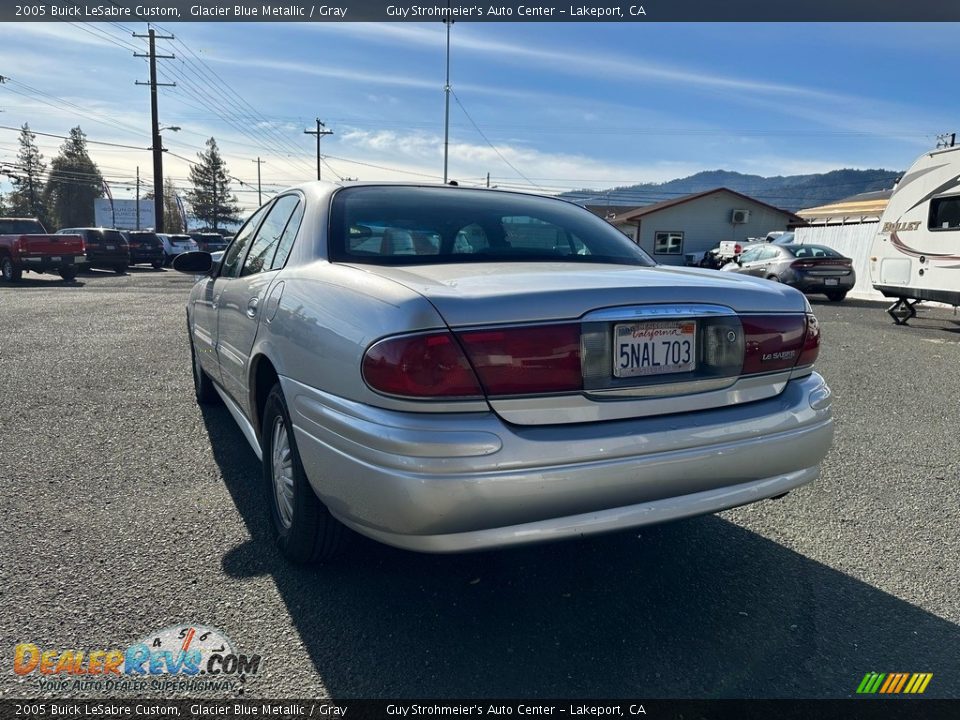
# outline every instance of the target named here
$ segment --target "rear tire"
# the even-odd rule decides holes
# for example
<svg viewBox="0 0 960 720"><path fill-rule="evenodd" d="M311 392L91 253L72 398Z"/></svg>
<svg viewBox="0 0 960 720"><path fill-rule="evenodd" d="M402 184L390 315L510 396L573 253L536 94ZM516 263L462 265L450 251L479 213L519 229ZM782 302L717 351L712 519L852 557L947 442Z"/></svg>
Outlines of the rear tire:
<svg viewBox="0 0 960 720"><path fill-rule="evenodd" d="M210 405L214 404L219 400L219 396L209 375L205 372L200 364L198 356L191 336L190 343L192 372L197 403L203 405ZM188 333L192 332L188 322Z"/></svg>
<svg viewBox="0 0 960 720"><path fill-rule="evenodd" d="M164 267L164 263L162 260L158 260L151 263L152 267L156 270L160 270Z"/></svg>
<svg viewBox="0 0 960 720"><path fill-rule="evenodd" d="M122 275L126 273L128 269L128 265L122 264L124 265L117 265L113 267L115 274Z"/></svg>
<svg viewBox="0 0 960 720"><path fill-rule="evenodd" d="M22 278L22 269L16 268L9 256L3 256L0 260L0 273L5 281L12 283L17 282Z"/></svg>
<svg viewBox="0 0 960 720"><path fill-rule="evenodd" d="M840 302L844 300L847 294L847 291L833 291L825 293L829 301L834 302Z"/></svg>
<svg viewBox="0 0 960 720"><path fill-rule="evenodd" d="M78 271L78 267L75 265L69 265L71 266L60 267L58 271L62 279L66 282L72 281L76 278Z"/></svg>
<svg viewBox="0 0 960 720"><path fill-rule="evenodd" d="M316 563L331 559L341 553L348 537L345 527L333 517L314 492L304 472L289 415L280 385L276 383L266 399L261 431L261 443L265 484L270 497L269 502L271 522L278 546L286 557L296 563Z"/></svg>
<svg viewBox="0 0 960 720"><path fill-rule="evenodd" d="M771 275L768 275L766 279L773 282L777 282L777 283L781 282L779 277L776 275Z"/></svg>

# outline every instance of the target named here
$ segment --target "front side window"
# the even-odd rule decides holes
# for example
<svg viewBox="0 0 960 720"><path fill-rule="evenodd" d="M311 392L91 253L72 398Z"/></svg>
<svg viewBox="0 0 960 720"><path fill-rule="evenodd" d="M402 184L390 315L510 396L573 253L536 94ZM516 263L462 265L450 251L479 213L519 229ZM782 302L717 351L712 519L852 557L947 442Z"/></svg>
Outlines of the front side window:
<svg viewBox="0 0 960 720"><path fill-rule="evenodd" d="M678 255L682 254L683 238L683 233L674 231L659 231L655 233L654 253L659 254Z"/></svg>
<svg viewBox="0 0 960 720"><path fill-rule="evenodd" d="M244 250L250 241L261 220L272 204L268 203L253 214L239 231L230 245L225 251L219 274L222 277L234 277L237 273Z"/></svg>
<svg viewBox="0 0 960 720"><path fill-rule="evenodd" d="M650 257L615 228L586 210L556 199L518 193L443 187L362 186L342 189L334 196L331 210L329 255L331 260L385 265L458 263L467 262L553 262L611 263L649 266L655 264Z"/></svg>
<svg viewBox="0 0 960 720"><path fill-rule="evenodd" d="M928 226L929 230L955 230L960 229L960 196L935 198L931 201Z"/></svg>

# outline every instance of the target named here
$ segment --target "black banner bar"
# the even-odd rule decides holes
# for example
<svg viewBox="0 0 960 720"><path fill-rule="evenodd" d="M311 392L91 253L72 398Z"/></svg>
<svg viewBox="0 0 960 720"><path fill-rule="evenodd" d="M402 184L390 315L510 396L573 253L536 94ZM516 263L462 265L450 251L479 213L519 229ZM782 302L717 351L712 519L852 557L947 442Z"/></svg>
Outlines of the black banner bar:
<svg viewBox="0 0 960 720"><path fill-rule="evenodd" d="M911 720L954 720L960 716L960 700L926 700L918 698L889 700L866 698L845 700L726 700L704 701L672 700L514 700L354 700L342 701L246 699L230 700L157 700L153 699L57 700L0 700L0 719L5 720L30 720L56 718L60 720L100 720L104 718L126 718L132 720L164 718L179 718L187 720L228 720L258 718L300 720L311 718L323 720L428 720L477 718L498 719L502 718L597 720L624 718L635 720Z"/></svg>
<svg viewBox="0 0 960 720"><path fill-rule="evenodd" d="M584 0L571 2L567 0L493 0L489 2L457 0L449 4L444 0L411 3L404 0L329 0L318 2L260 0L94 0L90 2L71 0L28 0L22 3L4 2L0 5L0 21L58 21L105 22L128 21L183 22L362 22L369 21L414 22L438 21L448 18L463 22L761 22L849 22L960 21L960 3L943 0L798 0L791 2L764 0Z"/></svg>

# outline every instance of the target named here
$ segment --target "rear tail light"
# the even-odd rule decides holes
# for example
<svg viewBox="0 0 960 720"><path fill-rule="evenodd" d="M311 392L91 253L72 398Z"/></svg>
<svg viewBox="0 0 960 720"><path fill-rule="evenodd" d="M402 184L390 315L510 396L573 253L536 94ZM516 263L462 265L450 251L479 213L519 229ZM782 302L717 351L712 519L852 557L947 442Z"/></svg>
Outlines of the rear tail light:
<svg viewBox="0 0 960 720"><path fill-rule="evenodd" d="M372 389L387 394L421 398L478 397L578 391L583 388L580 352L580 326L576 324L462 331L455 335L445 331L385 339L371 346L365 354L362 365L363 377Z"/></svg>
<svg viewBox="0 0 960 720"><path fill-rule="evenodd" d="M372 389L386 394L421 398L482 397L482 391L477 378L458 343L449 331L389 338L376 343L367 350L362 363L363 378Z"/></svg>
<svg viewBox="0 0 960 720"><path fill-rule="evenodd" d="M797 367L813 365L817 358L819 353L820 343L820 327L816 316L809 312L806 316L806 331L803 346L797 363Z"/></svg>
<svg viewBox="0 0 960 720"><path fill-rule="evenodd" d="M802 260L797 260L791 263L790 267L794 269L807 269L812 267L816 264L814 262Z"/></svg>
<svg viewBox="0 0 960 720"><path fill-rule="evenodd" d="M489 396L580 391L583 387L580 350L580 324L563 324L557 325L466 331L457 334L485 391Z"/></svg>
<svg viewBox="0 0 960 720"><path fill-rule="evenodd" d="M741 374L746 375L789 370L796 366L811 365L817 357L819 350L819 326L814 315L809 313L804 315L749 315L741 318L745 339L745 350Z"/></svg>

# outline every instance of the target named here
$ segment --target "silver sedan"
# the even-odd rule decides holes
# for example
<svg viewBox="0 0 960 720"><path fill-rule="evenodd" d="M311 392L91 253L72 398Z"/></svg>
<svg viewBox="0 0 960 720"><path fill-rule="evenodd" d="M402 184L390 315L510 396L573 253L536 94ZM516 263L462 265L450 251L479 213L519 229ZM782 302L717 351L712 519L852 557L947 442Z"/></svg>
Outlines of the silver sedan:
<svg viewBox="0 0 960 720"><path fill-rule="evenodd" d="M442 186L310 183L284 192L253 213L216 265L205 252L180 255L173 266L186 273L204 273L190 293L186 318L198 401L223 400L262 463L274 529L283 552L296 561L322 560L336 554L346 536L345 527L390 545L431 553L478 550L613 531L717 511L784 494L815 479L833 436L830 390L813 368L820 342L818 323L801 292L763 280L693 268L661 267L609 224L567 201L525 194Z"/></svg>

